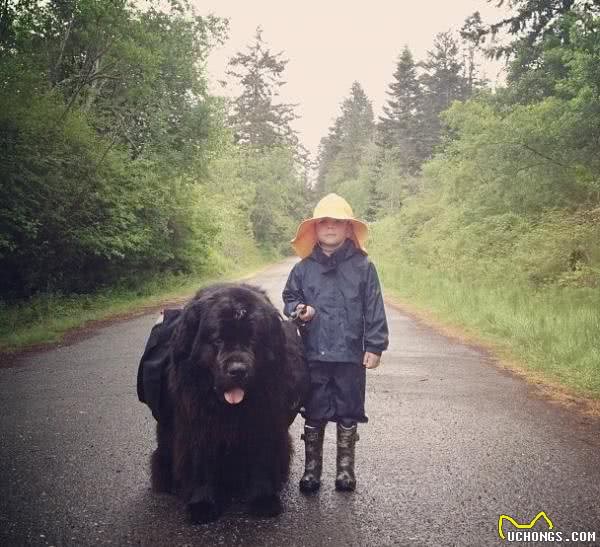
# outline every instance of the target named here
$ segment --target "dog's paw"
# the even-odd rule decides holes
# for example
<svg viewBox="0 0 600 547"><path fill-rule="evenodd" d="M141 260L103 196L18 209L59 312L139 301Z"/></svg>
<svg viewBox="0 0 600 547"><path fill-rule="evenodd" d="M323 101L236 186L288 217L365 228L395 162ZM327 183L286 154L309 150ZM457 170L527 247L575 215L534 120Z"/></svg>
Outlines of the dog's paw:
<svg viewBox="0 0 600 547"><path fill-rule="evenodd" d="M190 516L192 523L198 524L210 522L217 520L221 513L221 509L214 494L214 490L208 485L202 485L194 490L188 502L188 507Z"/></svg>
<svg viewBox="0 0 600 547"><path fill-rule="evenodd" d="M154 493L173 493L173 483L171 470L169 465L161 461L156 450L151 457L151 488Z"/></svg>
<svg viewBox="0 0 600 547"><path fill-rule="evenodd" d="M220 515L220 511L218 505L211 501L205 500L207 501L200 501L188 504L188 508L191 522L194 524L201 524L216 521Z"/></svg>
<svg viewBox="0 0 600 547"><path fill-rule="evenodd" d="M283 511L283 507L280 498L277 494L272 494L259 497L249 502L249 510L250 514L260 517L274 517L278 515Z"/></svg>

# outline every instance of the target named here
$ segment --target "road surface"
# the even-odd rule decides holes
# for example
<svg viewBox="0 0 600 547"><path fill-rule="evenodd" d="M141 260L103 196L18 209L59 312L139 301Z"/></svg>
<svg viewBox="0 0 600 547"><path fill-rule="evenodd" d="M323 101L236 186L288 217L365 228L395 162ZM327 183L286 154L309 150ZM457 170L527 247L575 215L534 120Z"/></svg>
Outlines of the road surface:
<svg viewBox="0 0 600 547"><path fill-rule="evenodd" d="M504 513L522 525L544 510L557 532L595 531L597 540L578 544L600 544L600 428L596 419L584 418L534 397L526 384L495 366L492 358L479 349L454 342L387 305L391 342L379 368L367 372L367 413L370 423L359 427L361 438L357 445L357 491L351 494L334 491L335 429L331 424L326 431L323 484L319 495L305 498L296 488L304 465L300 418L291 426L296 449L290 483L284 493L285 513L274 519L248 518L241 507L232 507L217 524L189 526L183 506L174 497L153 494L149 489L148 459L154 445L154 423L148 408L137 401L135 382L139 357L156 313L113 324L74 344L23 357L10 368L0 368L0 546L37 545L141 545L312 546L465 545L486 546L504 543L498 537L498 517ZM289 258L267 269L248 281L266 288L275 304L281 309L281 292L294 258ZM548 525L540 520L531 530L548 531ZM510 522L502 530L517 530Z"/></svg>

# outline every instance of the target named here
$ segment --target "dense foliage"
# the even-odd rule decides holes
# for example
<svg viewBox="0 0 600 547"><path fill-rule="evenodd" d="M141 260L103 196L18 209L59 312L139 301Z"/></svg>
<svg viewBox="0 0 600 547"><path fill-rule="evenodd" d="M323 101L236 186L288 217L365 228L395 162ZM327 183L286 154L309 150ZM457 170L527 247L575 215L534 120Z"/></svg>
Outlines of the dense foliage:
<svg viewBox="0 0 600 547"><path fill-rule="evenodd" d="M303 208L285 195L299 196L304 174L289 157L295 155L294 143L270 143L263 151L265 161L240 160L241 155L254 153L233 145L235 132L229 128L227 103L207 92L205 61L212 47L226 39L228 21L214 16L197 17L185 1L146 2L142 8L126 1L100 2L93 0L8 0L0 5L0 267L2 274L1 298L14 299L42 292L85 292L120 282L132 284L164 272L200 272L212 262L227 260L230 244L250 251L258 244L272 249L288 242L291 225L302 216ZM274 195L286 206L275 214L264 209ZM264 89L267 94L274 84L266 81Z"/></svg>
<svg viewBox="0 0 600 547"><path fill-rule="evenodd" d="M386 238L395 233L397 244L388 248L389 260L465 277L530 283L536 287L544 285L600 286L600 148L600 4L595 2L515 1L510 3L515 13L499 23L485 25L477 12L467 19L457 40L450 32L438 34L424 62L415 62L407 46L402 50L388 92L388 100L371 141L363 143L361 159L345 163L341 154L321 156L321 173L352 167L359 174L337 182L335 187L350 197L360 214L369 220L391 218L386 224ZM479 73L477 60L485 52L492 55L507 55L507 85L491 91ZM508 38L502 46L488 39L504 26ZM330 151L337 135L331 130L324 142Z"/></svg>

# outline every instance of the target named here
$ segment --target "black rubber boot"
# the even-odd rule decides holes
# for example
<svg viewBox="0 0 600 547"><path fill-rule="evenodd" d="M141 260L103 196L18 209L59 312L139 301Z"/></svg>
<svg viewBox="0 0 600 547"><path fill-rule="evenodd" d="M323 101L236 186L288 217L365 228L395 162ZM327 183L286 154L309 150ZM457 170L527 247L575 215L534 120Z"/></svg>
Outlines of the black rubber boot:
<svg viewBox="0 0 600 547"><path fill-rule="evenodd" d="M318 427L313 427L304 425L304 433L300 436L305 443L305 471L299 483L300 490L305 493L309 493L314 492L319 489L322 469L323 451L323 443L324 439L325 425Z"/></svg>
<svg viewBox="0 0 600 547"><path fill-rule="evenodd" d="M359 437L357 431L357 423L348 428L344 427L341 423L337 423L337 438L336 477L335 484L336 490L345 491L354 491L356 486L356 481L354 469L355 457L355 444Z"/></svg>

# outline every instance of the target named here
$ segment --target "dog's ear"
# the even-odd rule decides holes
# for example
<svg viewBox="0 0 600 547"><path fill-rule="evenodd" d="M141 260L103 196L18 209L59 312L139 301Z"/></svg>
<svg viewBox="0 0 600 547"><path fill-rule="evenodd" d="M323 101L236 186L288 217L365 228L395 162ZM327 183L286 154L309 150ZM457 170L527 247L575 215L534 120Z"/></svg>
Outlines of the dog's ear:
<svg viewBox="0 0 600 547"><path fill-rule="evenodd" d="M191 355L194 349L194 345L201 326L204 305L202 299L194 299L187 304L183 309L179 323L176 328L171 339L171 344L173 351L173 358L178 362L187 360Z"/></svg>

